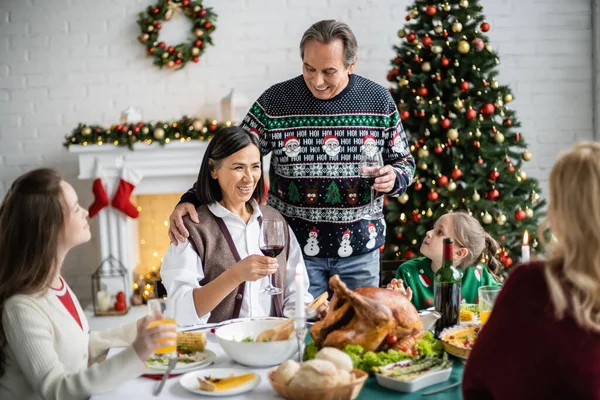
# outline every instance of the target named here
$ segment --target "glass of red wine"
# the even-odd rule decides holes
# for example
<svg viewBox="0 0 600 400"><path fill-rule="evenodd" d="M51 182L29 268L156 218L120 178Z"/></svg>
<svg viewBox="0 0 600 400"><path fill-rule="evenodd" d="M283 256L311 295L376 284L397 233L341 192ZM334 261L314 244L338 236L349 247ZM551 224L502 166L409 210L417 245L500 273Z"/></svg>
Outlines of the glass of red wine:
<svg viewBox="0 0 600 400"><path fill-rule="evenodd" d="M371 189L370 204L370 212L363 217L365 219L375 220L383 218L383 214L380 210L376 210L374 200L375 202L375 193L373 186L376 178L381 175L379 171L384 165L381 153L377 151L363 151L361 154L359 169L359 175L361 179L369 185Z"/></svg>
<svg viewBox="0 0 600 400"><path fill-rule="evenodd" d="M262 253L266 256L275 258L283 251L285 244L285 226L283 220L270 220L266 219L262 221L259 240L259 246ZM283 292L281 289L273 286L271 282L271 278L269 278L269 282L267 286L261 289L258 293L270 295L276 295Z"/></svg>

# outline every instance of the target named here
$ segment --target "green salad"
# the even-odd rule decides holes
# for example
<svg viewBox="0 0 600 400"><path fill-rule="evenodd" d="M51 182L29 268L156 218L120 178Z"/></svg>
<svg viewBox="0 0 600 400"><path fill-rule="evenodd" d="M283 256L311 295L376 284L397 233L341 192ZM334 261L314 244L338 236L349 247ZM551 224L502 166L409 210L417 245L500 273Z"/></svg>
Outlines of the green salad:
<svg viewBox="0 0 600 400"><path fill-rule="evenodd" d="M253 342L255 341L250 335L242 340L242 342ZM270 342L270 339L265 338L260 341L262 342Z"/></svg>
<svg viewBox="0 0 600 400"><path fill-rule="evenodd" d="M479 316L480 312L479 305L477 304L461 304L460 306L460 310L469 311L473 312L475 314L473 315Z"/></svg>
<svg viewBox="0 0 600 400"><path fill-rule="evenodd" d="M414 348L409 352L391 349L384 352L379 352L365 351L363 347L359 345L346 345L343 350L346 353L352 358L354 368L362 370L369 373L374 372L376 368L403 360L419 357L441 357L443 350L441 341L435 339L431 332L427 332L423 338L416 341ZM304 354L304 361L314 359L318 350L316 344L311 340L306 346Z"/></svg>

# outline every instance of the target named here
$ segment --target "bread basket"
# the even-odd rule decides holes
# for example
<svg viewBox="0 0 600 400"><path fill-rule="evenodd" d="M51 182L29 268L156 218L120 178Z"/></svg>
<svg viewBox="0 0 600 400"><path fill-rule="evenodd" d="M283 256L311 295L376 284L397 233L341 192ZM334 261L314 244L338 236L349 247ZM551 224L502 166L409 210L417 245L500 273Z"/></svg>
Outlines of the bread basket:
<svg viewBox="0 0 600 400"><path fill-rule="evenodd" d="M356 398L360 392L368 376L366 372L354 369L350 372L353 377L353 382L349 384L337 387L317 388L311 389L295 387L291 387L274 381L273 376L275 370L271 370L268 375L269 381L277 394L289 400L310 400L314 399L323 400L352 400Z"/></svg>

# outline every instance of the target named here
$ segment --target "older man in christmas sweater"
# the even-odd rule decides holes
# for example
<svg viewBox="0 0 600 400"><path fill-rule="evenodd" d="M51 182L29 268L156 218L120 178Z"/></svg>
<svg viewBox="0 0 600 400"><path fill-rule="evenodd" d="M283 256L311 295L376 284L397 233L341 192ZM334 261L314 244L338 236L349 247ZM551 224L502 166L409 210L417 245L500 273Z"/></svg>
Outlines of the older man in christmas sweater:
<svg viewBox="0 0 600 400"><path fill-rule="evenodd" d="M394 196L401 195L413 181L414 164L394 101L386 88L353 73L357 58L356 38L346 24L329 20L317 22L305 32L300 45L303 67L303 75L272 86L252 105L241 126L259 136L263 154L271 153L269 204L284 216L301 244L309 277L311 295L316 296L327 290L329 277L337 273L350 288L379 285L379 248L385 240L385 222L381 219L364 218L370 213L370 187L359 178L360 152L381 152L384 164L373 187L379 194L375 202L377 211L381 212L383 205L383 193ZM188 234L180 219L187 214L196 219L195 206L199 205L193 188L185 194L171 216L171 242L184 241Z"/></svg>

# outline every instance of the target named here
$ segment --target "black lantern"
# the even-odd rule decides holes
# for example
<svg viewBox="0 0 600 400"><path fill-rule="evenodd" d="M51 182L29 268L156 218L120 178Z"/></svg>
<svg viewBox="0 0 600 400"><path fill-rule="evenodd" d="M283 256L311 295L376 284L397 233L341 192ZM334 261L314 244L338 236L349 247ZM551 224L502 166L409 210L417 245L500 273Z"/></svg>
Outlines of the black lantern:
<svg viewBox="0 0 600 400"><path fill-rule="evenodd" d="M92 297L95 316L118 315L126 314L129 310L129 307L126 296L128 285L128 272L121 262L110 254L100 265L92 275Z"/></svg>

